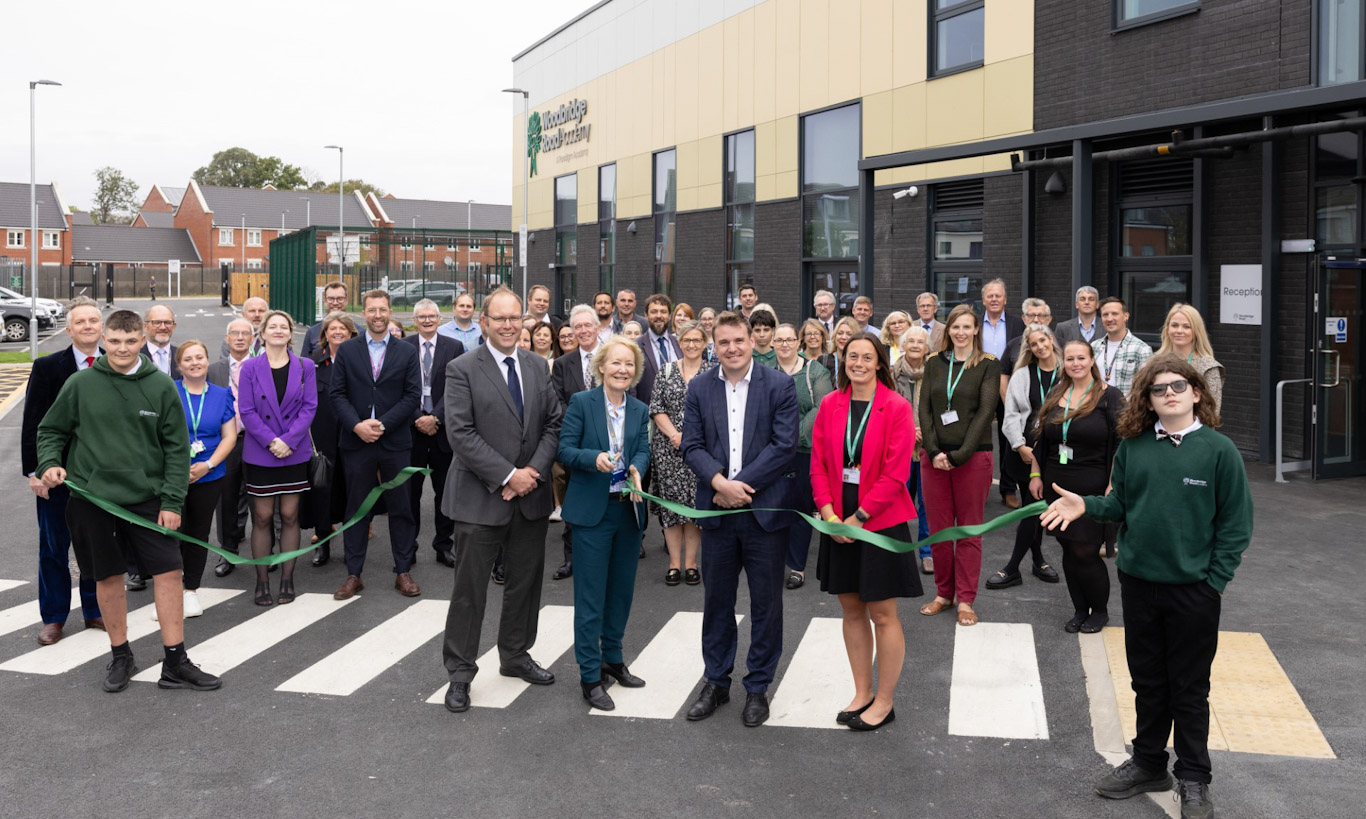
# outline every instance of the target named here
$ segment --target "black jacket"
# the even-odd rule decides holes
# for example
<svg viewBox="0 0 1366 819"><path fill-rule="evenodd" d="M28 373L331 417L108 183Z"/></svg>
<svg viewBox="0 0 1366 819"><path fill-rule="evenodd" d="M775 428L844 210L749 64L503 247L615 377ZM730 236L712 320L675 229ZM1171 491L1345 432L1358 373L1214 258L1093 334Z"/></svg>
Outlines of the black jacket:
<svg viewBox="0 0 1366 819"><path fill-rule="evenodd" d="M373 378L368 347L369 333L363 333L339 345L331 371L330 404L340 427L340 450L359 450L367 445L353 432L354 426L373 414L385 426L385 432L376 443L389 450L406 450L412 448L411 421L420 404L421 390L420 365L415 347L393 338L388 339L379 378Z"/></svg>
<svg viewBox="0 0 1366 819"><path fill-rule="evenodd" d="M432 409L431 414L435 416L439 422L444 423L444 398L446 365L452 360L465 352L464 345L459 341L438 333L434 339L433 360L430 376ZM419 396L418 407L414 410L411 421L414 422L424 414L421 408L421 336L417 333L403 337L401 341L411 345L416 353L419 365ZM450 445L443 428L435 435L440 451L450 453Z"/></svg>

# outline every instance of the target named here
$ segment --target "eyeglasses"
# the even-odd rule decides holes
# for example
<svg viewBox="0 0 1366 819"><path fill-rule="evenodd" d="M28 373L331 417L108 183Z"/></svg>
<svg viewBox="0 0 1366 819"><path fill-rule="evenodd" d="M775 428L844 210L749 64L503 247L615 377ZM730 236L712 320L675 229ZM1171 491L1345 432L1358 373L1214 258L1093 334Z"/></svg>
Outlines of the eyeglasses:
<svg viewBox="0 0 1366 819"><path fill-rule="evenodd" d="M797 342L797 340L794 336L790 338L777 338L773 339L773 343L781 345L788 344L792 344Z"/></svg>
<svg viewBox="0 0 1366 819"><path fill-rule="evenodd" d="M1189 386L1189 382L1183 379L1178 379L1162 384L1154 384L1149 386L1149 393L1154 397L1162 397L1167 393L1169 388L1174 394L1181 394L1185 392Z"/></svg>
<svg viewBox="0 0 1366 819"><path fill-rule="evenodd" d="M418 315L414 316L414 320L419 322L438 321L440 316L427 314L425 315Z"/></svg>
<svg viewBox="0 0 1366 819"><path fill-rule="evenodd" d="M173 320L150 320L146 322L149 327L173 327L177 323Z"/></svg>
<svg viewBox="0 0 1366 819"><path fill-rule="evenodd" d="M1051 318L1051 313L1026 313L1025 316L1029 321L1031 323L1044 323Z"/></svg>
<svg viewBox="0 0 1366 819"><path fill-rule="evenodd" d="M680 345L690 346L693 345L702 345L706 343L703 339L693 338L680 339Z"/></svg>
<svg viewBox="0 0 1366 819"><path fill-rule="evenodd" d="M507 326L524 320L521 315L515 315L499 317L492 316L486 313L483 318L491 324Z"/></svg>
<svg viewBox="0 0 1366 819"><path fill-rule="evenodd" d="M254 334L249 331L229 331L226 336L233 338L251 338Z"/></svg>

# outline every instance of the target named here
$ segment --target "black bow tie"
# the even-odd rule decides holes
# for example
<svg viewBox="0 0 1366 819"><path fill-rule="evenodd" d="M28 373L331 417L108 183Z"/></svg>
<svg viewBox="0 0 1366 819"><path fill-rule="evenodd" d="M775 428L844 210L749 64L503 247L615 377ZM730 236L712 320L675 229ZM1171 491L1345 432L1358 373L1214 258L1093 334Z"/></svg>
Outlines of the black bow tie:
<svg viewBox="0 0 1366 819"><path fill-rule="evenodd" d="M1156 438L1160 441L1165 439L1170 441L1174 447L1179 447L1183 436L1179 433L1170 433L1164 430L1158 430L1156 433Z"/></svg>

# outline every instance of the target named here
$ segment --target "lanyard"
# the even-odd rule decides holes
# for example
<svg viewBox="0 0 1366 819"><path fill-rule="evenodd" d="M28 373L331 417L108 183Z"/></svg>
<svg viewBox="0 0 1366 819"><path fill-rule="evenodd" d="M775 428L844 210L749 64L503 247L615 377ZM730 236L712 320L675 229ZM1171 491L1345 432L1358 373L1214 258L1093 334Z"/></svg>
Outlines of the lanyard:
<svg viewBox="0 0 1366 819"><path fill-rule="evenodd" d="M372 371L372 380L377 381L382 370L387 353L388 342L385 342L377 363L373 358L371 359ZM369 351L367 344L367 354Z"/></svg>
<svg viewBox="0 0 1366 819"><path fill-rule="evenodd" d="M873 401L869 400L862 419L856 432L853 431L852 418L852 411L849 415L846 425L846 454L850 464L856 464L855 454L855 444L861 440L867 422L870 417Z"/></svg>
<svg viewBox="0 0 1366 819"><path fill-rule="evenodd" d="M1103 349L1102 353L1104 358L1109 359L1105 370L1104 377L1107 384L1111 384L1111 376L1120 353L1122 349L1122 343L1116 346L1116 352L1113 358L1108 355L1109 340L1108 335L1103 342Z"/></svg>
<svg viewBox="0 0 1366 819"><path fill-rule="evenodd" d="M1040 404L1046 403L1046 395L1057 381L1057 367L1055 364L1055 368L1050 374L1050 378L1047 390L1044 385L1043 371L1036 364L1036 372L1039 384Z"/></svg>
<svg viewBox="0 0 1366 819"><path fill-rule="evenodd" d="M200 393L200 399L198 411L195 410L190 400L189 395L182 382L180 386L181 393L185 400L185 405L191 425L191 433L196 441L199 437L199 427L207 395L207 384L203 392Z"/></svg>
<svg viewBox="0 0 1366 819"><path fill-rule="evenodd" d="M1075 387L1074 383L1069 389L1067 397L1067 406L1064 413L1064 419L1061 424L1062 428L1062 441L1065 446L1067 442L1068 432L1072 419L1069 417L1072 409L1072 397ZM1087 395L1093 387L1095 382L1093 380L1084 393L1082 399L1078 406L1085 401Z"/></svg>
<svg viewBox="0 0 1366 819"><path fill-rule="evenodd" d="M953 365L957 359L951 352L949 362L949 370L947 382L947 397L949 405L951 406L952 398L957 385L961 380L966 370L967 362L963 362L963 368L960 370L956 379L953 376Z"/></svg>

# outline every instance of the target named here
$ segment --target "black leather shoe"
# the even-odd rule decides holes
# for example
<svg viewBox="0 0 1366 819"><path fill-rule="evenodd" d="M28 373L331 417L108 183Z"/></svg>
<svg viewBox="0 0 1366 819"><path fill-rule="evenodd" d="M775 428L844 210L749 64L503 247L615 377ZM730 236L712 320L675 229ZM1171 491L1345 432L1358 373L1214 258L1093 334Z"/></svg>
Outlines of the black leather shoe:
<svg viewBox="0 0 1366 819"><path fill-rule="evenodd" d="M330 542L317 548L315 551L310 564L315 567L320 567L326 565L330 559Z"/></svg>
<svg viewBox="0 0 1366 819"><path fill-rule="evenodd" d="M588 701L591 707L603 711L611 711L615 710L615 705L601 681L594 683L580 682L584 699Z"/></svg>
<svg viewBox="0 0 1366 819"><path fill-rule="evenodd" d="M455 562L450 551L436 551L436 562L442 565L450 568L454 568Z"/></svg>
<svg viewBox="0 0 1366 819"><path fill-rule="evenodd" d="M125 589L128 591L141 591L147 589L147 583L146 578L136 573L128 573L125 583Z"/></svg>
<svg viewBox="0 0 1366 819"><path fill-rule="evenodd" d="M1077 633L1086 619L1088 615L1087 613L1075 613L1073 617L1068 620L1064 625L1064 629L1066 633Z"/></svg>
<svg viewBox="0 0 1366 819"><path fill-rule="evenodd" d="M762 693L748 693L742 713L742 722L747 727L757 727L766 721L769 716L769 706L766 694ZM853 723L851 719L851 728Z"/></svg>
<svg viewBox="0 0 1366 819"><path fill-rule="evenodd" d="M219 578L225 577L233 572L235 565L220 557L214 569L214 575Z"/></svg>
<svg viewBox="0 0 1366 819"><path fill-rule="evenodd" d="M469 690L471 685L467 682L452 682L449 687L444 699L445 708L452 713L462 713L470 709L470 697Z"/></svg>
<svg viewBox="0 0 1366 819"><path fill-rule="evenodd" d="M531 659L527 659L524 663L516 667L500 667L499 671L500 675L510 677L517 677L530 684L537 685L549 685L555 682L555 676Z"/></svg>
<svg viewBox="0 0 1366 819"><path fill-rule="evenodd" d="M867 704L853 711L841 711L837 713L836 723L842 725L848 725L852 717L862 714L865 711L873 704L874 700L870 700Z"/></svg>
<svg viewBox="0 0 1366 819"><path fill-rule="evenodd" d="M1142 768L1131 758L1116 767L1099 781L1095 787L1096 793L1103 797L1113 799L1125 799L1144 792L1157 792L1170 790L1172 785L1171 778L1166 770L1150 771Z"/></svg>
<svg viewBox="0 0 1366 819"><path fill-rule="evenodd" d="M895 712L894 708L890 710L882 721L876 724L871 724L864 722L861 715L856 715L852 716L848 724L849 728L854 731L866 732L875 731L895 720Z"/></svg>
<svg viewBox="0 0 1366 819"><path fill-rule="evenodd" d="M623 687L632 688L641 688L647 684L644 680L630 673L624 663L618 664L611 664L603 662L601 668L604 677L610 677Z"/></svg>
<svg viewBox="0 0 1366 819"><path fill-rule="evenodd" d="M986 580L985 585L987 589L996 590L1017 586L1022 584L1022 576L1017 572L1008 575L1004 570L999 570L995 572Z"/></svg>
<svg viewBox="0 0 1366 819"><path fill-rule="evenodd" d="M1093 612L1083 621L1079 628L1081 633L1092 634L1100 632L1108 623L1108 613L1102 612Z"/></svg>
<svg viewBox="0 0 1366 819"><path fill-rule="evenodd" d="M785 587L789 590L794 590L800 588L804 585L804 573L795 570L791 570L786 580Z"/></svg>
<svg viewBox="0 0 1366 819"><path fill-rule="evenodd" d="M1048 563L1035 565L1032 570L1032 574L1037 578L1045 582L1052 583L1058 583L1060 579L1057 572Z"/></svg>
<svg viewBox="0 0 1366 819"><path fill-rule="evenodd" d="M505 567L502 565L496 565L492 568L491 577L493 582L498 585L504 585L506 581Z"/></svg>
<svg viewBox="0 0 1366 819"><path fill-rule="evenodd" d="M712 683L707 683L702 688L697 699L687 712L686 719L690 721L699 721L710 717L715 711L718 706L728 703L730 698L728 689L722 689Z"/></svg>
<svg viewBox="0 0 1366 819"><path fill-rule="evenodd" d="M568 578L572 576L573 571L571 562L566 561L552 573L552 580L559 580Z"/></svg>
<svg viewBox="0 0 1366 819"><path fill-rule="evenodd" d="M1177 780L1177 793L1181 819L1209 819L1215 815L1212 801L1209 795L1209 786L1205 783L1189 780Z"/></svg>

